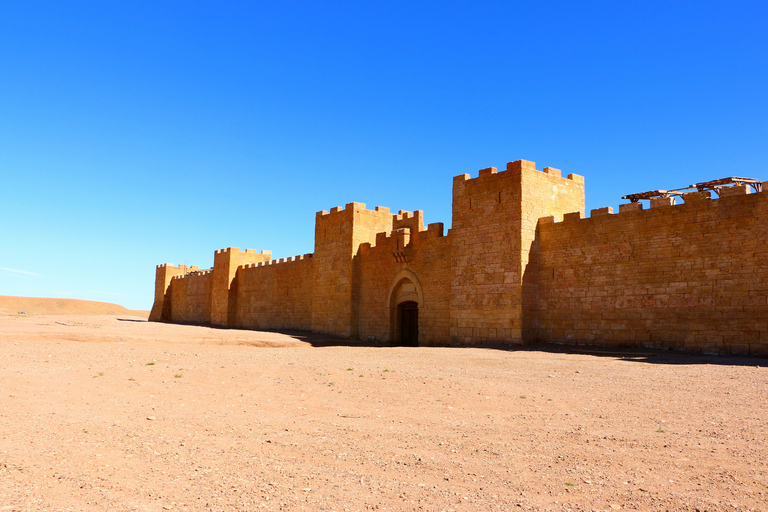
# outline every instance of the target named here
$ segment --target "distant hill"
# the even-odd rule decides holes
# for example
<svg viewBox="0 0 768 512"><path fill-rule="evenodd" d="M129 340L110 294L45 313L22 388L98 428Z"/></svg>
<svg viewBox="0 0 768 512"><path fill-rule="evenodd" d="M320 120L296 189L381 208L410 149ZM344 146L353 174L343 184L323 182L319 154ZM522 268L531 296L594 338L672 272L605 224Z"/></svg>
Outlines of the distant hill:
<svg viewBox="0 0 768 512"><path fill-rule="evenodd" d="M111 303L74 299L7 296L0 295L0 313L13 314L23 311L29 314L74 315L127 315L148 318L150 311L136 310L130 310L119 305Z"/></svg>

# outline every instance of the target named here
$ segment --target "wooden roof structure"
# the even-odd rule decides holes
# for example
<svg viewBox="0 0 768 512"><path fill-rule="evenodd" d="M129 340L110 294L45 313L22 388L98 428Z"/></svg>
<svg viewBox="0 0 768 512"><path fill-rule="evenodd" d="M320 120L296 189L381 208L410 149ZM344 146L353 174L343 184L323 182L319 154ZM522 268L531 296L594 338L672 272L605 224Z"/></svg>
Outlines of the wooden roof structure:
<svg viewBox="0 0 768 512"><path fill-rule="evenodd" d="M720 196L720 189L726 186L749 185L753 188L754 192L762 192L762 181L749 178L733 177L727 177L719 179L695 184L690 186L689 188L696 188L698 192L714 190Z"/></svg>
<svg viewBox="0 0 768 512"><path fill-rule="evenodd" d="M755 192L761 192L763 183L762 181L750 178L734 177L728 177L720 179L697 183L684 188L665 190L661 189L625 195L621 199L627 199L634 203L640 200L645 199L649 200L654 198L665 197L679 196L689 192L693 192L714 191L719 197L721 188L733 186L748 185L752 187Z"/></svg>

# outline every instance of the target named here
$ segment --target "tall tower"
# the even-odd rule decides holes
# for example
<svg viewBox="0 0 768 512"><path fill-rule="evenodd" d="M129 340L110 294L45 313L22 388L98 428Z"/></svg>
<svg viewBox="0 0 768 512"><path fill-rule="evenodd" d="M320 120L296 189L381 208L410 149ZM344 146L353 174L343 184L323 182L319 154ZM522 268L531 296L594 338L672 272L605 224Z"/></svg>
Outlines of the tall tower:
<svg viewBox="0 0 768 512"><path fill-rule="evenodd" d="M388 208L378 207L374 210L367 210L364 203L348 203L343 210L339 207L332 208L330 213L323 211L317 213L315 235L312 319L312 331L328 333L346 337L356 337L358 333L357 307L358 295L356 289L359 279L355 272L354 258L361 243L369 242L375 243L376 233L383 232L389 233L392 229L393 217Z"/></svg>
<svg viewBox="0 0 768 512"><path fill-rule="evenodd" d="M466 174L455 177L453 187L453 219L451 233L451 342L455 344L501 343L514 344L530 341L535 334L538 290L536 228L539 217L584 210L584 189L582 176L571 175L566 179L560 177L560 171L550 167L538 172L533 162L519 160L508 164L506 171L499 173L493 167L480 170L478 178L472 179Z"/></svg>
<svg viewBox="0 0 768 512"><path fill-rule="evenodd" d="M262 251L258 253L252 249L242 251L238 248L231 247L215 251L211 290L211 325L222 327L234 327L236 318L237 286L235 279L238 267L242 265L267 261L271 260L271 251Z"/></svg>

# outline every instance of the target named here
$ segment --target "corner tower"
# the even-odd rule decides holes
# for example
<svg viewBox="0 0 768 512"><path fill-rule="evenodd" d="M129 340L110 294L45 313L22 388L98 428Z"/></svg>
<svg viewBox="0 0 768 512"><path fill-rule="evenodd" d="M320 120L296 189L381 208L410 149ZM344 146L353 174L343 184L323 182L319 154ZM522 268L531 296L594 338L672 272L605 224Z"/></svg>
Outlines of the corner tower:
<svg viewBox="0 0 768 512"><path fill-rule="evenodd" d="M188 272L192 271L196 271L200 268L196 266L187 267L186 265L175 266L167 263L156 266L155 296L153 306L149 317L149 321L159 322L162 321L172 321L171 310L170 289L172 278L179 275L184 275Z"/></svg>

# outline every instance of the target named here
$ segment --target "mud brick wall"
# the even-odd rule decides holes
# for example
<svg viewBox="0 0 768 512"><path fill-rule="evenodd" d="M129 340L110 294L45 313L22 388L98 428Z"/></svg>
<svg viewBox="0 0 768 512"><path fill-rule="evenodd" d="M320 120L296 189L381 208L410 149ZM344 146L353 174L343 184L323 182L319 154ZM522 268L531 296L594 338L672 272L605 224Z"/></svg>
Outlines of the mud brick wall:
<svg viewBox="0 0 768 512"><path fill-rule="evenodd" d="M313 261L312 254L285 259L275 260L269 262L242 266L238 270L236 278L238 296L236 326L240 328L263 329L289 329L310 330L312 319L312 299Z"/></svg>
<svg viewBox="0 0 768 512"><path fill-rule="evenodd" d="M419 300L419 345L446 345L450 334L450 239L443 235L443 223L430 224L425 230L418 211L413 217L406 212L400 212L395 218L395 226L407 226L410 220L417 219L411 226L422 226L421 232L402 227L389 235L382 233L377 235L375 245L368 243L361 245L356 260L359 283L359 336L363 339L371 337L384 342L397 342L393 338L396 332L395 319L397 303L397 286L402 279L409 283L415 280L422 300Z"/></svg>
<svg viewBox="0 0 768 512"><path fill-rule="evenodd" d="M563 223L543 218L539 225L539 339L574 344L671 348L703 353L768 354L768 271L768 192L746 195L747 187L734 187L724 191L721 199L709 199L702 193L686 194L684 204L673 205L670 199L653 202L651 209L643 210L639 203L622 205L620 214L612 214L610 209L593 210L591 218L578 219L578 215L567 216Z"/></svg>
<svg viewBox="0 0 768 512"><path fill-rule="evenodd" d="M329 213L325 211L318 212L316 216L313 287L312 331L348 337L357 337L357 306L359 288L355 287L353 280L354 267L353 258L361 243L373 242L377 232L390 232L392 228L392 215L387 208L378 207L374 210L367 210L364 203L348 203L345 208L335 207Z"/></svg>
<svg viewBox="0 0 768 512"><path fill-rule="evenodd" d="M453 225L451 231L451 264L452 278L451 301L451 343L458 344L498 343L522 343L525 339L523 329L536 325L535 313L532 320L524 319L523 296L523 283L525 274L528 311L535 308L537 290L536 265L528 266L529 253L534 243L536 223L540 217L551 214L560 215L570 210L583 210L584 198L583 178L573 175L563 179L556 169L546 168L547 172L536 171L534 162L520 160L507 164L507 170L499 173L493 167L480 170L478 178L472 179L466 174L455 177L453 185Z"/></svg>
<svg viewBox="0 0 768 512"><path fill-rule="evenodd" d="M208 271L196 272L173 278L171 285L171 295L172 299L171 314L171 322L205 325L210 323L212 272Z"/></svg>

